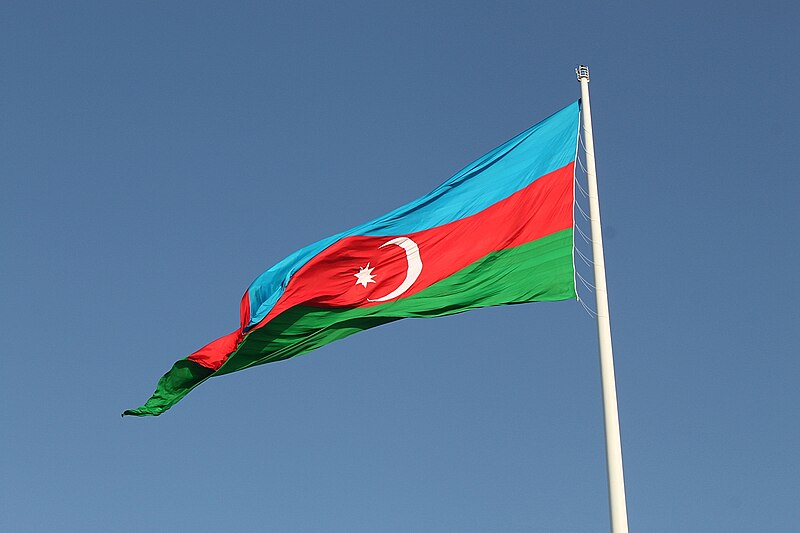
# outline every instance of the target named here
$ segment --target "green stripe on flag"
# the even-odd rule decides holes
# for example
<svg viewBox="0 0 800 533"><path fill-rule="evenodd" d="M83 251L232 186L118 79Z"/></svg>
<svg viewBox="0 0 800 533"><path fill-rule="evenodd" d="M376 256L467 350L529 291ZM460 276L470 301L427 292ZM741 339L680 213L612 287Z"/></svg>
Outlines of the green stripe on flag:
<svg viewBox="0 0 800 533"><path fill-rule="evenodd" d="M520 246L492 253L450 276L411 296L377 306L358 308L318 308L298 306L288 310L273 319L266 325L251 332L215 375L230 373L252 366L288 359L361 331L403 318L429 318L454 314L481 307L539 301L556 301L576 298L572 252L574 230L570 228Z"/></svg>
<svg viewBox="0 0 800 533"><path fill-rule="evenodd" d="M168 372L160 378L155 391L150 399L142 407L124 411L122 416L157 416L167 410L178 402L194 388L213 374L213 370L186 359L182 359L176 362Z"/></svg>

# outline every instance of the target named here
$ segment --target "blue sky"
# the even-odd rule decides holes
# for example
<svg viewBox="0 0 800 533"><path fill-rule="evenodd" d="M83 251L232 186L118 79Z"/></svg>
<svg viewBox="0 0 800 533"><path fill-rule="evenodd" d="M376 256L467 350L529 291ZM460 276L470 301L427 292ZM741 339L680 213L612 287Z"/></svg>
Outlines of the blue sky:
<svg viewBox="0 0 800 533"><path fill-rule="evenodd" d="M573 69L579 63L589 64L631 530L639 531L794 531L800 521L798 298L796 215L800 186L794 176L797 70L796 5L788 2L555 3L401 2L274 3L5 2L0 10L0 145L0 318L2 322L0 530L21 532L56 531L349 531L608 531L608 516L595 324L577 302L486 309L442 319L401 321L345 339L305 356L208 381L166 415L153 419L120 419L121 410L141 405L171 363L236 327L240 295L256 275L299 247L375 217L427 192L472 160L580 96Z"/></svg>

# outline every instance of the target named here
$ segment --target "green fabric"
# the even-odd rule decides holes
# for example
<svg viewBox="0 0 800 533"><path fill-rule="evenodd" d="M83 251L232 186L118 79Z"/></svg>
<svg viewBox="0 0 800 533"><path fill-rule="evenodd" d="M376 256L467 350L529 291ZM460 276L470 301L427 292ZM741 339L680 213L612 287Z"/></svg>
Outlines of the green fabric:
<svg viewBox="0 0 800 533"><path fill-rule="evenodd" d="M123 411L123 415L138 416L157 416L167 410L179 401L195 387L213 374L213 370L186 359L182 359L176 362L166 374L160 378L154 393L144 406L135 409Z"/></svg>
<svg viewBox="0 0 800 533"><path fill-rule="evenodd" d="M361 308L319 308L299 306L287 310L262 327L251 331L236 350L216 373L187 359L179 361L160 379L155 393L142 408L125 411L122 415L145 416L162 414L208 377L231 373L248 367L287 359L307 352L358 332L403 318L428 318L448 315L482 307L538 301L558 301L576 297L572 251L574 231L570 228L520 246L492 253L450 276L413 295L381 305Z"/></svg>

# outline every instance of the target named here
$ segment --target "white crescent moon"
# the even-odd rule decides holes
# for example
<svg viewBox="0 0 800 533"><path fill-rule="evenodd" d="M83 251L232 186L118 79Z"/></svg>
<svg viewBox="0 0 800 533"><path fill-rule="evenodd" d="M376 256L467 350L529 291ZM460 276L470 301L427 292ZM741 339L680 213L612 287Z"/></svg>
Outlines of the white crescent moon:
<svg viewBox="0 0 800 533"><path fill-rule="evenodd" d="M378 248L382 248L389 245L396 245L404 249L408 265L406 277L402 283L394 290L388 294L380 298L374 299L366 299L370 302L381 302L390 300L396 298L401 295L410 288L420 275L423 266L420 255L418 246L414 241L407 237L399 237L386 242Z"/></svg>

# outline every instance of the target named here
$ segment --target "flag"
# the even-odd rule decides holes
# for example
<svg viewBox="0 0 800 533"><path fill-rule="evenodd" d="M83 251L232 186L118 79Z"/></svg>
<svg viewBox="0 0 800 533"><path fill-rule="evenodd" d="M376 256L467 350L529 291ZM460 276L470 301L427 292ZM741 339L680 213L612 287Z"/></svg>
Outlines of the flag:
<svg viewBox="0 0 800 533"><path fill-rule="evenodd" d="M374 220L302 248L255 278L240 302L240 328L179 361L161 378L153 395L142 407L125 411L123 415L145 416L162 414L209 377L223 375L257 365L288 359L358 332L403 318L439 317L482 307L538 301L554 301L576 298L573 256L573 218L574 174L580 106L578 100L468 165L427 195Z"/></svg>

